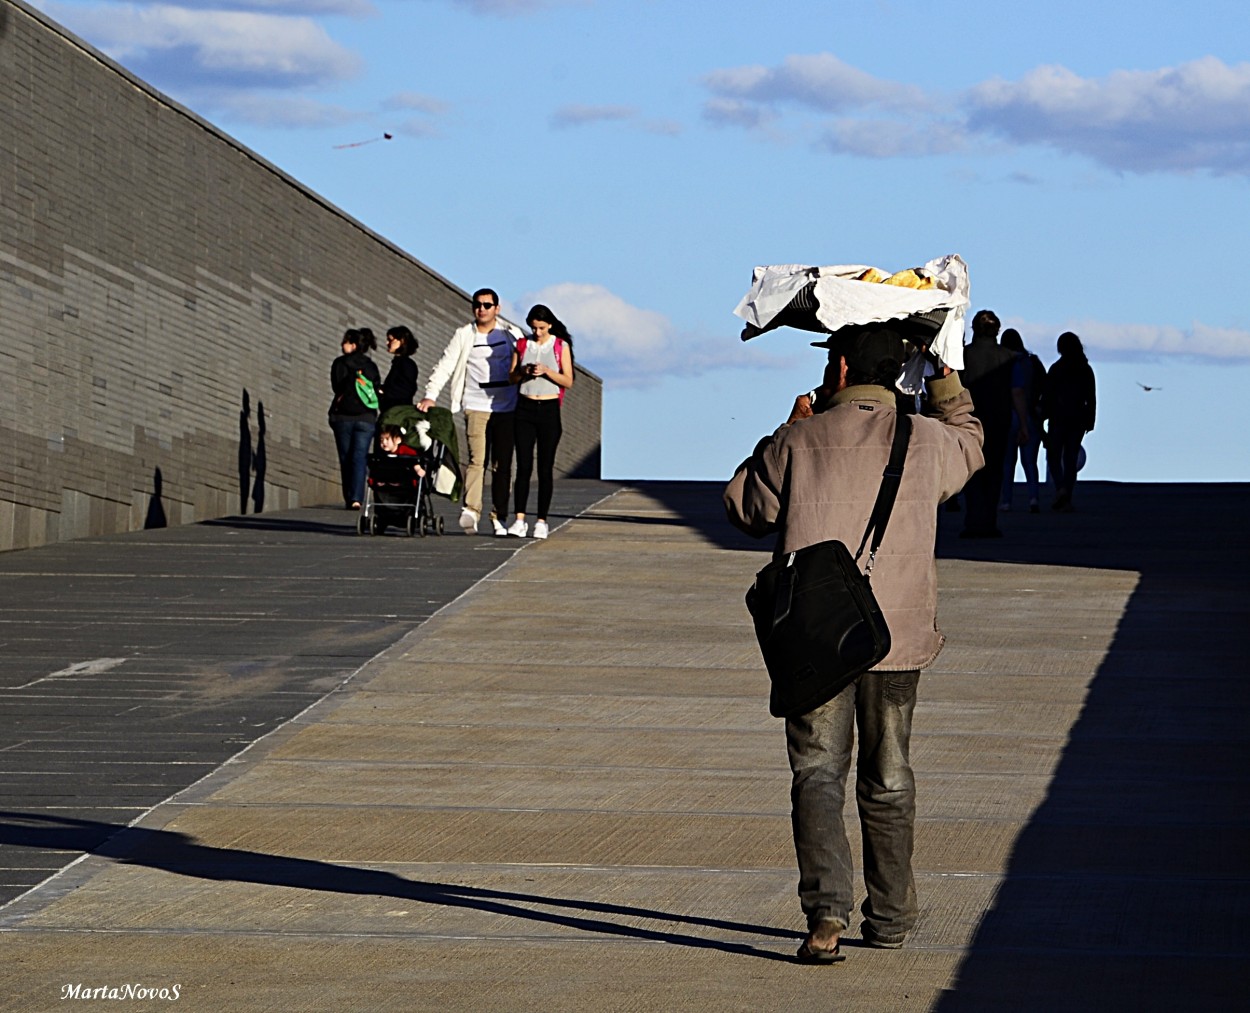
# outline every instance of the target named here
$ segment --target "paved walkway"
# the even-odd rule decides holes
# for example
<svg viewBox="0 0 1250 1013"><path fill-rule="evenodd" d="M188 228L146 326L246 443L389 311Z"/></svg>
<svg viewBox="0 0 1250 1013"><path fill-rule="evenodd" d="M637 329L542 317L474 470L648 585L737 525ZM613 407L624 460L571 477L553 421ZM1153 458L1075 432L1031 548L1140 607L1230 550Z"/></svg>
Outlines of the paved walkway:
<svg viewBox="0 0 1250 1013"><path fill-rule="evenodd" d="M763 553L725 529L714 485L653 483L617 492L543 543L532 543L305 711L119 833L120 821L36 810L6 815L0 833L27 848L91 853L0 910L4 1010L56 1009L66 988L174 988L190 1008L210 1010L709 1010L1242 1009L1250 965L1250 867L1246 855L1250 684L1236 639L1250 618L1250 537L1241 521L1247 486L1084 486L1076 515L1007 514L1001 542L955 540L956 514L941 515L941 620L951 642L922 682L913 753L921 792L916 861L923 919L903 951L847 946L848 961L825 969L790 962L801 933L788 820L788 779L780 724L767 716L765 684L740 598ZM310 571L323 574L324 533L302 535Z"/></svg>

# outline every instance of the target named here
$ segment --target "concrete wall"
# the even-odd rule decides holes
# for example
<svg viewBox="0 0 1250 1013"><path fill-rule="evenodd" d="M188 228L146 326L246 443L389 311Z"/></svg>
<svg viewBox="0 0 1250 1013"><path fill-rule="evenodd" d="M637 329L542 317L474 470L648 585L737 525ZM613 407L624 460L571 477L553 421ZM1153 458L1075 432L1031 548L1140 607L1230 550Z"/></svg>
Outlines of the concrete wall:
<svg viewBox="0 0 1250 1013"><path fill-rule="evenodd" d="M0 0L0 550L239 513L341 501L334 443L326 421L329 367L345 327L408 324L421 342L416 361L424 379L453 330L470 317L466 292L367 229L219 131L148 86L19 0ZM598 477L602 383L584 370L565 402L559 473Z"/></svg>

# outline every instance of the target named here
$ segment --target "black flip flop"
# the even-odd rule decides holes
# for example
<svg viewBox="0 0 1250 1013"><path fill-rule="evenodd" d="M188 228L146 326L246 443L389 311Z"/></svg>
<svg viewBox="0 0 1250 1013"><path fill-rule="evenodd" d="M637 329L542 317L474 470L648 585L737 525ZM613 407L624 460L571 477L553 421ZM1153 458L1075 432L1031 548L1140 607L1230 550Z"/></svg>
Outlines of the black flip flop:
<svg viewBox="0 0 1250 1013"><path fill-rule="evenodd" d="M815 948L811 946L811 942L808 938L799 948L796 955L798 962L805 964L821 965L837 963L846 960L845 956L840 951L840 943L832 949Z"/></svg>

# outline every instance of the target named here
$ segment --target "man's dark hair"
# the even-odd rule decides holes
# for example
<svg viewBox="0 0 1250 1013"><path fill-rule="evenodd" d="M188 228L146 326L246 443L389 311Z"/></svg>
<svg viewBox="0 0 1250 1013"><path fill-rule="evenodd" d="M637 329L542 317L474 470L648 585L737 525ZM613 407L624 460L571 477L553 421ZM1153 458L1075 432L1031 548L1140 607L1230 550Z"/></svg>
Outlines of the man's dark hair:
<svg viewBox="0 0 1250 1013"><path fill-rule="evenodd" d="M471 301L476 301L481 297L485 295L489 295L497 306L500 300L496 291L490 288L480 288L473 293L471 297Z"/></svg>
<svg viewBox="0 0 1250 1013"><path fill-rule="evenodd" d="M891 326L870 325L842 328L823 345L829 348L830 361L835 363L840 356L847 362L847 386L870 384L893 388L907 355L906 346L899 330Z"/></svg>
<svg viewBox="0 0 1250 1013"><path fill-rule="evenodd" d="M869 363L861 362L854 363L848 358L846 380L848 386L865 385L875 385L892 389L902 369L902 361L894 358L886 357ZM837 355L835 351L830 355Z"/></svg>
<svg viewBox="0 0 1250 1013"><path fill-rule="evenodd" d="M973 316L971 324L973 335L983 332L992 333L996 338L1001 326L1001 322L994 311L987 309L981 309Z"/></svg>

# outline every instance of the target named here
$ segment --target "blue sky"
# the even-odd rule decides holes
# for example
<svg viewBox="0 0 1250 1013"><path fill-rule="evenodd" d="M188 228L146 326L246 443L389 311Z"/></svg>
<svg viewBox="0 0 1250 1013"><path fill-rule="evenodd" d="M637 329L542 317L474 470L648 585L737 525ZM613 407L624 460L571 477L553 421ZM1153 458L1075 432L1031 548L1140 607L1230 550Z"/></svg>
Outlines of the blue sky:
<svg viewBox="0 0 1250 1013"><path fill-rule="evenodd" d="M781 330L741 344L733 311L758 263L874 264L890 272L954 252L969 263L973 309L989 305L1049 364L1059 332L1081 334L1099 381L1099 425L1089 439L1086 477L1137 481L1250 480L1250 451L1241 435L1250 374L1250 19L1241 0L1184 5L1154 2L918 3L702 0L189 0L179 3L42 0L34 5L461 286L493 285L518 317L540 300L568 322L584 365L605 377L605 476L722 478L818 379L824 359L805 333Z"/></svg>

